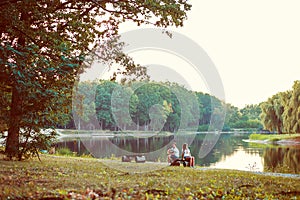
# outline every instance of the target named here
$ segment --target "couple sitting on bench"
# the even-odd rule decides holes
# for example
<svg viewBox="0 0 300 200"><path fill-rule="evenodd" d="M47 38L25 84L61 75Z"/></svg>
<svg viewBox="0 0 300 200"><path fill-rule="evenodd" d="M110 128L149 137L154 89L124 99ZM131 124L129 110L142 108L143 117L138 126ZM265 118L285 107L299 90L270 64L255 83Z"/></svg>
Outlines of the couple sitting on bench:
<svg viewBox="0 0 300 200"><path fill-rule="evenodd" d="M184 167L187 166L194 167L195 163L194 162L194 158L191 154L187 143L184 143L182 147L182 151L181 158L179 158L179 151L177 147L175 142L171 145L173 146L169 149L168 150L168 164L169 162L171 166L179 166L181 161L183 163Z"/></svg>

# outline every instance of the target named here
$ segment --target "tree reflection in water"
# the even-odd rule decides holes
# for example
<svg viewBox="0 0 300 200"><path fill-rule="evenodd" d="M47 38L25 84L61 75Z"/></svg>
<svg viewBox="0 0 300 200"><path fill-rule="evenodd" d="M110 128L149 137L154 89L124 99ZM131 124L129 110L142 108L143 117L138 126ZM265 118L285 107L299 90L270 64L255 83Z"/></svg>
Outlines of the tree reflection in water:
<svg viewBox="0 0 300 200"><path fill-rule="evenodd" d="M73 152L77 152L77 155L88 154L92 153L93 157L102 158L121 157L125 153L122 151L132 152L132 154L147 154L146 161L161 162L167 162L167 150L174 139L177 143L177 147L181 150L181 145L186 142L190 144L189 146L192 154L196 157L195 161L196 165L209 167L214 165L216 163L224 162L226 165L226 159L231 158L235 155L235 159L245 160L256 156L263 159L260 159L262 163L256 163L257 165L261 165L261 170L266 171L286 173L300 173L300 146L287 148L274 146L270 147L263 145L257 146L250 143L242 141L249 138L249 134L221 134L221 135L217 143L209 154L205 157L200 159L197 155L199 155L199 151L206 134L188 135L175 136L174 135L162 136L157 135L152 137L135 137L129 136L101 137L71 138L64 140L56 144L57 148L65 147L70 149ZM237 162L236 164L242 164L240 170L247 170L246 166L254 164L250 160L246 165L242 162ZM114 145L119 148L111 148ZM146 153L153 152L150 154Z"/></svg>
<svg viewBox="0 0 300 200"><path fill-rule="evenodd" d="M277 148L271 147L273 148L266 148L263 155L264 159L264 171L278 172L285 173L300 173L300 150L298 146L298 148L294 148L276 147Z"/></svg>

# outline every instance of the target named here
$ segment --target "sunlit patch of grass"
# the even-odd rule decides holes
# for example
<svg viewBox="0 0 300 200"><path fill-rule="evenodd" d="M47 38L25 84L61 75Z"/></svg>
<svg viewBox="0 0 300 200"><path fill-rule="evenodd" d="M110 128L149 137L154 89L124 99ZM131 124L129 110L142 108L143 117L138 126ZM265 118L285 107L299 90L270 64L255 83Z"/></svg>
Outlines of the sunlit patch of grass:
<svg viewBox="0 0 300 200"><path fill-rule="evenodd" d="M267 144L263 143L259 143L251 142L249 143L249 147L254 148L262 148L263 149L268 147L271 148L275 148L279 146L271 143L265 143Z"/></svg>
<svg viewBox="0 0 300 200"><path fill-rule="evenodd" d="M286 139L291 139L300 137L300 134L251 134L249 137L249 139L254 140L263 140L276 141Z"/></svg>
<svg viewBox="0 0 300 200"><path fill-rule="evenodd" d="M5 199L9 198L36 199L48 197L66 199L83 199L89 197L91 200L94 194L95 199L176 199L276 199L288 199L300 197L300 178L293 178L269 176L247 172L231 170L206 169L198 168L194 169L181 167L160 167L157 171L149 170L144 173L126 172L117 170L112 166L105 165L97 159L91 158L64 157L41 155L42 163L35 159L21 162L5 161L0 161L0 196ZM139 167L149 167L153 169L159 163L122 163L121 161L113 160L114 164L130 167L133 169Z"/></svg>

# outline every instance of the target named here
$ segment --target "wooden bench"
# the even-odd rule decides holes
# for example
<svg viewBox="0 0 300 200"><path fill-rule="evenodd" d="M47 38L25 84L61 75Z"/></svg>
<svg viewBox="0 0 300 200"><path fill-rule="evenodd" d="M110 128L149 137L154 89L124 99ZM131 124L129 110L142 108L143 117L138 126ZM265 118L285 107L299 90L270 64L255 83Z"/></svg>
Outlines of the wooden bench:
<svg viewBox="0 0 300 200"><path fill-rule="evenodd" d="M194 160L195 160L193 156L192 155L191 159L187 160L179 158L174 160L170 165L171 166L180 166L182 163L184 167L188 166L189 167L194 167ZM193 161L192 166L191 165L191 161Z"/></svg>

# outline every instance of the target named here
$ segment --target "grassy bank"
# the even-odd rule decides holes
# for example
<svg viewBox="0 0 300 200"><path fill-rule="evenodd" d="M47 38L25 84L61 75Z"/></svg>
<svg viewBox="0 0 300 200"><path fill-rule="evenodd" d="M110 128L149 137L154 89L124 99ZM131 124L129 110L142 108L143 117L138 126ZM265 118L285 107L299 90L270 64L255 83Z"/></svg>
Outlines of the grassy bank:
<svg viewBox="0 0 300 200"><path fill-rule="evenodd" d="M300 183L299 178L291 178L270 176L238 171L228 170L206 170L178 167L162 167L162 164L156 163L123 163L119 161L111 161L107 160L103 163L96 159L65 157L41 156L42 162L40 162L36 159L22 162L6 161L0 160L0 196L4 199L12 199L16 198L25 199L37 199L48 198L65 199L69 198L80 199L92 198L105 199L245 199L246 196L250 199L288 199L296 197L300 197ZM117 166L123 170L115 170ZM133 173L141 171L146 171L143 173Z"/></svg>
<svg viewBox="0 0 300 200"><path fill-rule="evenodd" d="M300 134L251 134L249 137L249 139L254 140L264 140L275 141L291 139L295 139L300 138Z"/></svg>

